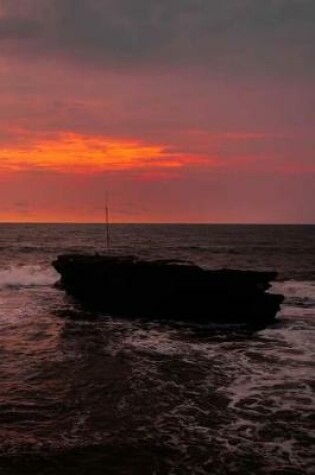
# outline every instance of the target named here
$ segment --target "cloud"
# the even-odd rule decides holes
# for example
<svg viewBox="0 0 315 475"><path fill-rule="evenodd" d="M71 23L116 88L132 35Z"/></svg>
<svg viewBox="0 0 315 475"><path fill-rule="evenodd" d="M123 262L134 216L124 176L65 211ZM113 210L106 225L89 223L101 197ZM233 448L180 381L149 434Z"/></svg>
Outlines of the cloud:
<svg viewBox="0 0 315 475"><path fill-rule="evenodd" d="M13 18L14 19L9 18L2 21L0 17L0 40L4 39L9 40L15 39L16 40L30 39L40 34L39 26L37 23L30 20L24 20Z"/></svg>
<svg viewBox="0 0 315 475"><path fill-rule="evenodd" d="M149 66L164 67L185 66L193 64L209 70L235 70L244 71L271 70L295 73L298 66L302 71L312 69L313 50L315 35L312 19L315 13L315 3L311 0L174 0L135 0L131 1L124 0L2 0L2 14L0 18L0 39L13 40L9 48L34 54L49 54L79 61L86 61L105 66L130 67Z"/></svg>
<svg viewBox="0 0 315 475"><path fill-rule="evenodd" d="M30 202L38 220L96 220L102 218L101 211L92 211L103 204L104 187L108 184L117 199L122 221L128 214L125 204L131 202L142 210L137 220L255 221L260 220L314 221L314 154L313 59L315 2L311 0L0 0L0 203L0 219L25 219L15 203ZM15 215L2 215L5 207ZM148 204L148 213L141 209L142 203Z"/></svg>
<svg viewBox="0 0 315 475"><path fill-rule="evenodd" d="M54 137L33 139L28 143L18 146L4 147L0 148L0 171L19 172L27 170L49 170L62 173L101 173L105 171L123 172L127 170L145 170L181 168L191 162L195 165L202 160L188 155L176 153L160 145L145 144L135 140L115 139L109 137L89 136L72 133L61 133Z"/></svg>

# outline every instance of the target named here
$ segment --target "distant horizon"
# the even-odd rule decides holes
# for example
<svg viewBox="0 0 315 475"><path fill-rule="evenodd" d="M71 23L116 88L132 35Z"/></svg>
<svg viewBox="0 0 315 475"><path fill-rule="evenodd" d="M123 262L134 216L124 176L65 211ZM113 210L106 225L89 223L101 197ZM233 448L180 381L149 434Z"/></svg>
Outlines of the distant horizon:
<svg viewBox="0 0 315 475"><path fill-rule="evenodd" d="M231 226L315 226L315 223L305 222L287 223L289 222L179 222L174 221L172 222L130 222L111 222L109 226L116 225L188 225ZM7 221L0 221L0 225L20 224L24 225L28 224L33 225L101 225L107 226L105 222L89 221L84 222L72 221Z"/></svg>

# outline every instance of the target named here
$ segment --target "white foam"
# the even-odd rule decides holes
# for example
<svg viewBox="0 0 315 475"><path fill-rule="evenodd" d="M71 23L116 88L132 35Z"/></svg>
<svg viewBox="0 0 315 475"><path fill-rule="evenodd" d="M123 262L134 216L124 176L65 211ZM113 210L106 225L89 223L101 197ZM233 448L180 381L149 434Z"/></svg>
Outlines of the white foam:
<svg viewBox="0 0 315 475"><path fill-rule="evenodd" d="M302 299L308 299L315 302L315 281L305 281L287 280L289 281L278 282L274 282L271 290L272 292L281 293L287 298L296 297Z"/></svg>
<svg viewBox="0 0 315 475"><path fill-rule="evenodd" d="M274 282L271 289L271 293L278 293L284 295L285 299L280 311L279 316L284 317L306 318L313 317L315 312L315 281L305 281L287 280L289 281L278 282Z"/></svg>
<svg viewBox="0 0 315 475"><path fill-rule="evenodd" d="M49 267L43 267L39 265L27 265L23 266L13 266L6 269L0 270L0 289L11 287L45 286L52 285L58 280L58 276L54 269Z"/></svg>

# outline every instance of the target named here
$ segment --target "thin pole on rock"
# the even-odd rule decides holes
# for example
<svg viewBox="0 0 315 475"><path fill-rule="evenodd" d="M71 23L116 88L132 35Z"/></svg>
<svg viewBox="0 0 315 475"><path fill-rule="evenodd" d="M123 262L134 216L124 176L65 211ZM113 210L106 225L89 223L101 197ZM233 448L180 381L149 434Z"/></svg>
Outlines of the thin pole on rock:
<svg viewBox="0 0 315 475"><path fill-rule="evenodd" d="M110 250L110 238L109 221L109 212L108 199L108 195L106 194L105 210L106 226L106 238L107 250L108 254Z"/></svg>

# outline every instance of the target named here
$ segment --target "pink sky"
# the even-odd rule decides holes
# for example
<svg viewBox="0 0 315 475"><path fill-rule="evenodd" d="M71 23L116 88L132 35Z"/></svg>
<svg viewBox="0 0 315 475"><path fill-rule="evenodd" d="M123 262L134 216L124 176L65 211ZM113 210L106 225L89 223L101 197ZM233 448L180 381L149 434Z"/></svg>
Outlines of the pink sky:
<svg viewBox="0 0 315 475"><path fill-rule="evenodd" d="M121 0L112 1L30 0L2 0L0 8L0 221L102 221L104 217L104 196L109 192L112 220L119 222L231 222L315 223L314 94L314 72L311 65L313 38L309 18L312 2L276 2L244 1L175 1L172 7L162 0L158 9L154 0L135 0L133 11Z"/></svg>

